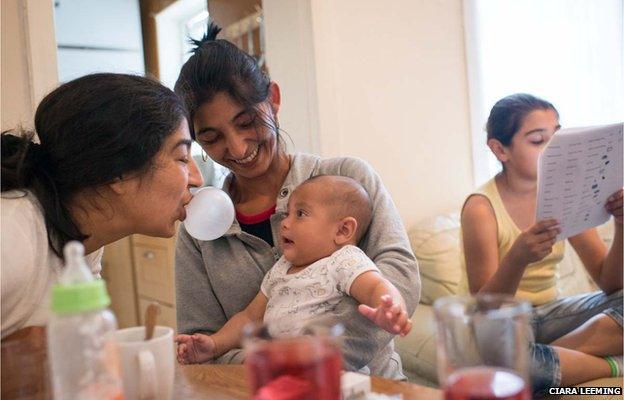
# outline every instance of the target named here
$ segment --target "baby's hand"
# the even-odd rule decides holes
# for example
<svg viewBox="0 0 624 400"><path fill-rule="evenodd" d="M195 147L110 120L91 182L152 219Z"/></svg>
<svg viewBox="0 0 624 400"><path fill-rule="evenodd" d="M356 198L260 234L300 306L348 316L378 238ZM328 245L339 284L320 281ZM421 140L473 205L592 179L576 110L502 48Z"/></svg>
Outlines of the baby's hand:
<svg viewBox="0 0 624 400"><path fill-rule="evenodd" d="M623 189L621 189L614 193L607 199L607 203L605 205L606 210L609 214L613 215L617 223L622 224L623 222L623 201L624 193Z"/></svg>
<svg viewBox="0 0 624 400"><path fill-rule="evenodd" d="M381 303L376 309L363 304L359 305L358 310L362 314L377 325L390 333L396 334L403 336L410 332L412 325L404 306L399 304L395 304L389 295L385 295L381 297Z"/></svg>
<svg viewBox="0 0 624 400"><path fill-rule="evenodd" d="M191 335L182 334L175 336L174 340L177 344L177 360L181 365L190 364L203 363L215 357L216 347L214 340L211 336L203 334L195 334Z"/></svg>

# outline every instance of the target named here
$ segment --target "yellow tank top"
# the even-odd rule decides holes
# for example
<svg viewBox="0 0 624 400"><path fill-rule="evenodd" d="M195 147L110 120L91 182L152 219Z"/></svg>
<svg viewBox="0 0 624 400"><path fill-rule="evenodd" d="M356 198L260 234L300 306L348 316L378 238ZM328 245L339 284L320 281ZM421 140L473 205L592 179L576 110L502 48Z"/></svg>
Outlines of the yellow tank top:
<svg viewBox="0 0 624 400"><path fill-rule="evenodd" d="M522 277L515 297L531 302L534 306L544 304L557 298L556 279L557 265L563 259L565 241L559 241L553 247L553 251L543 260L528 265ZM499 258L499 263L507 253L521 232L509 215L503 203L494 179L493 178L472 194L468 198L473 195L481 195L488 199L494 211L497 223L497 235ZM460 293L465 294L469 293L463 244L462 239L460 257L462 273L458 288Z"/></svg>

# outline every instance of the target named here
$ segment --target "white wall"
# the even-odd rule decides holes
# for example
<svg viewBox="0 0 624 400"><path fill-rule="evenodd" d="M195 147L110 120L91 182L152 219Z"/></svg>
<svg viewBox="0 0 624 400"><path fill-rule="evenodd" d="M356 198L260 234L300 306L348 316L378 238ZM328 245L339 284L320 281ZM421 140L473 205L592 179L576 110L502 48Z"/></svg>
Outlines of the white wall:
<svg viewBox="0 0 624 400"><path fill-rule="evenodd" d="M58 81L57 74L56 49L53 20L53 6L52 1L39 0L2 0L1 7L1 41L0 108L1 122L0 129L4 131L21 125L25 128L32 128L34 113L37 104L48 91L55 87Z"/></svg>
<svg viewBox="0 0 624 400"><path fill-rule="evenodd" d="M315 70L311 7L310 0L262 0L266 41L265 50L269 75L280 85L282 97L282 103L278 117L281 127L287 134L286 141L291 151L319 153L320 141L318 133L318 103Z"/></svg>
<svg viewBox="0 0 624 400"><path fill-rule="evenodd" d="M380 174L391 194L407 227L422 219L440 212L459 209L464 197L473 187L469 110L461 0L395 0L388 2L369 0L296 0L300 7L290 14L294 19L307 6L310 10L309 20L298 17L299 27L292 26L285 15L273 16L278 3L282 10L292 7L293 1L264 0L267 38L267 59L272 76L279 82L283 78L284 104L281 117L283 128L290 132L288 124L290 116L302 111L289 111L289 96L297 96L292 103L302 107L317 107L318 119L307 143L318 141L318 153L324 156L356 156L367 160ZM315 65L305 70L301 47L293 47L309 39L312 45L307 55ZM308 105L300 80L313 83L316 104ZM310 28L309 37L305 35L307 20ZM313 79L305 76L313 71ZM274 37L280 31L279 40Z"/></svg>

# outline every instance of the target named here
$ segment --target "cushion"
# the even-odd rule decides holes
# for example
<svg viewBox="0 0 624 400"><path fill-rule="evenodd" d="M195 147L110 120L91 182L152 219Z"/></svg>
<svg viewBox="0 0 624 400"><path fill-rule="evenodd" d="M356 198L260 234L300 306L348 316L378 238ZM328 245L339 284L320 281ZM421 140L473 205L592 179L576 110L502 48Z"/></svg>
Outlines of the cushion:
<svg viewBox="0 0 624 400"><path fill-rule="evenodd" d="M459 281L461 276L460 249L460 217L458 213L446 213L436 217L423 220L410 230L408 234L412 249L418 261L422 282L421 303L431 305L437 298L456 294ZM566 243L564 258L559 266L558 273L557 286L561 297L590 292L598 289L587 273L574 249L570 244ZM613 239L613 223L609 221L598 228L598 233L609 247Z"/></svg>
<svg viewBox="0 0 624 400"><path fill-rule="evenodd" d="M557 286L559 297L565 297L598 290L583 265L582 262L569 242L566 242L563 259L559 264L557 272Z"/></svg>
<svg viewBox="0 0 624 400"><path fill-rule="evenodd" d="M436 334L435 319L433 313L433 307L427 305L419 304L411 318L413 323L413 327L410 333L404 337L396 336L395 341L396 350L400 354L403 365L403 371L410 382L430 386L437 386L436 356Z"/></svg>
<svg viewBox="0 0 624 400"><path fill-rule="evenodd" d="M560 296L564 297L599 290L597 286L587 272L573 247L567 242L563 260L559 265L558 274L558 280L557 284ZM613 241L614 231L613 222L610 220L597 228L598 234L609 249Z"/></svg>
<svg viewBox="0 0 624 400"><path fill-rule="evenodd" d="M439 297L456 294L458 284L460 277L460 255L459 248L460 222L458 213L441 214L436 217L427 219L419 223L412 229L408 233L409 238L412 249L418 261L422 282L421 303L430 305Z"/></svg>

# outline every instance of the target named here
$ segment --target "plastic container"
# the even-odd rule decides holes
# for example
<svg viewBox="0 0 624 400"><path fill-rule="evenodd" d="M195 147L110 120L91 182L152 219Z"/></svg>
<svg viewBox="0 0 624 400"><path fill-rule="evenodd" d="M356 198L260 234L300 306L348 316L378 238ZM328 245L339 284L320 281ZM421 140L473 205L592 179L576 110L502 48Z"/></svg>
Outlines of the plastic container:
<svg viewBox="0 0 624 400"><path fill-rule="evenodd" d="M84 259L84 246L78 242L68 242L64 248L65 268L59 283L52 288L52 314L47 328L50 368L55 400L68 400L123 399L119 360L114 335L117 325L113 313L107 309L110 300L103 280L94 278Z"/></svg>

